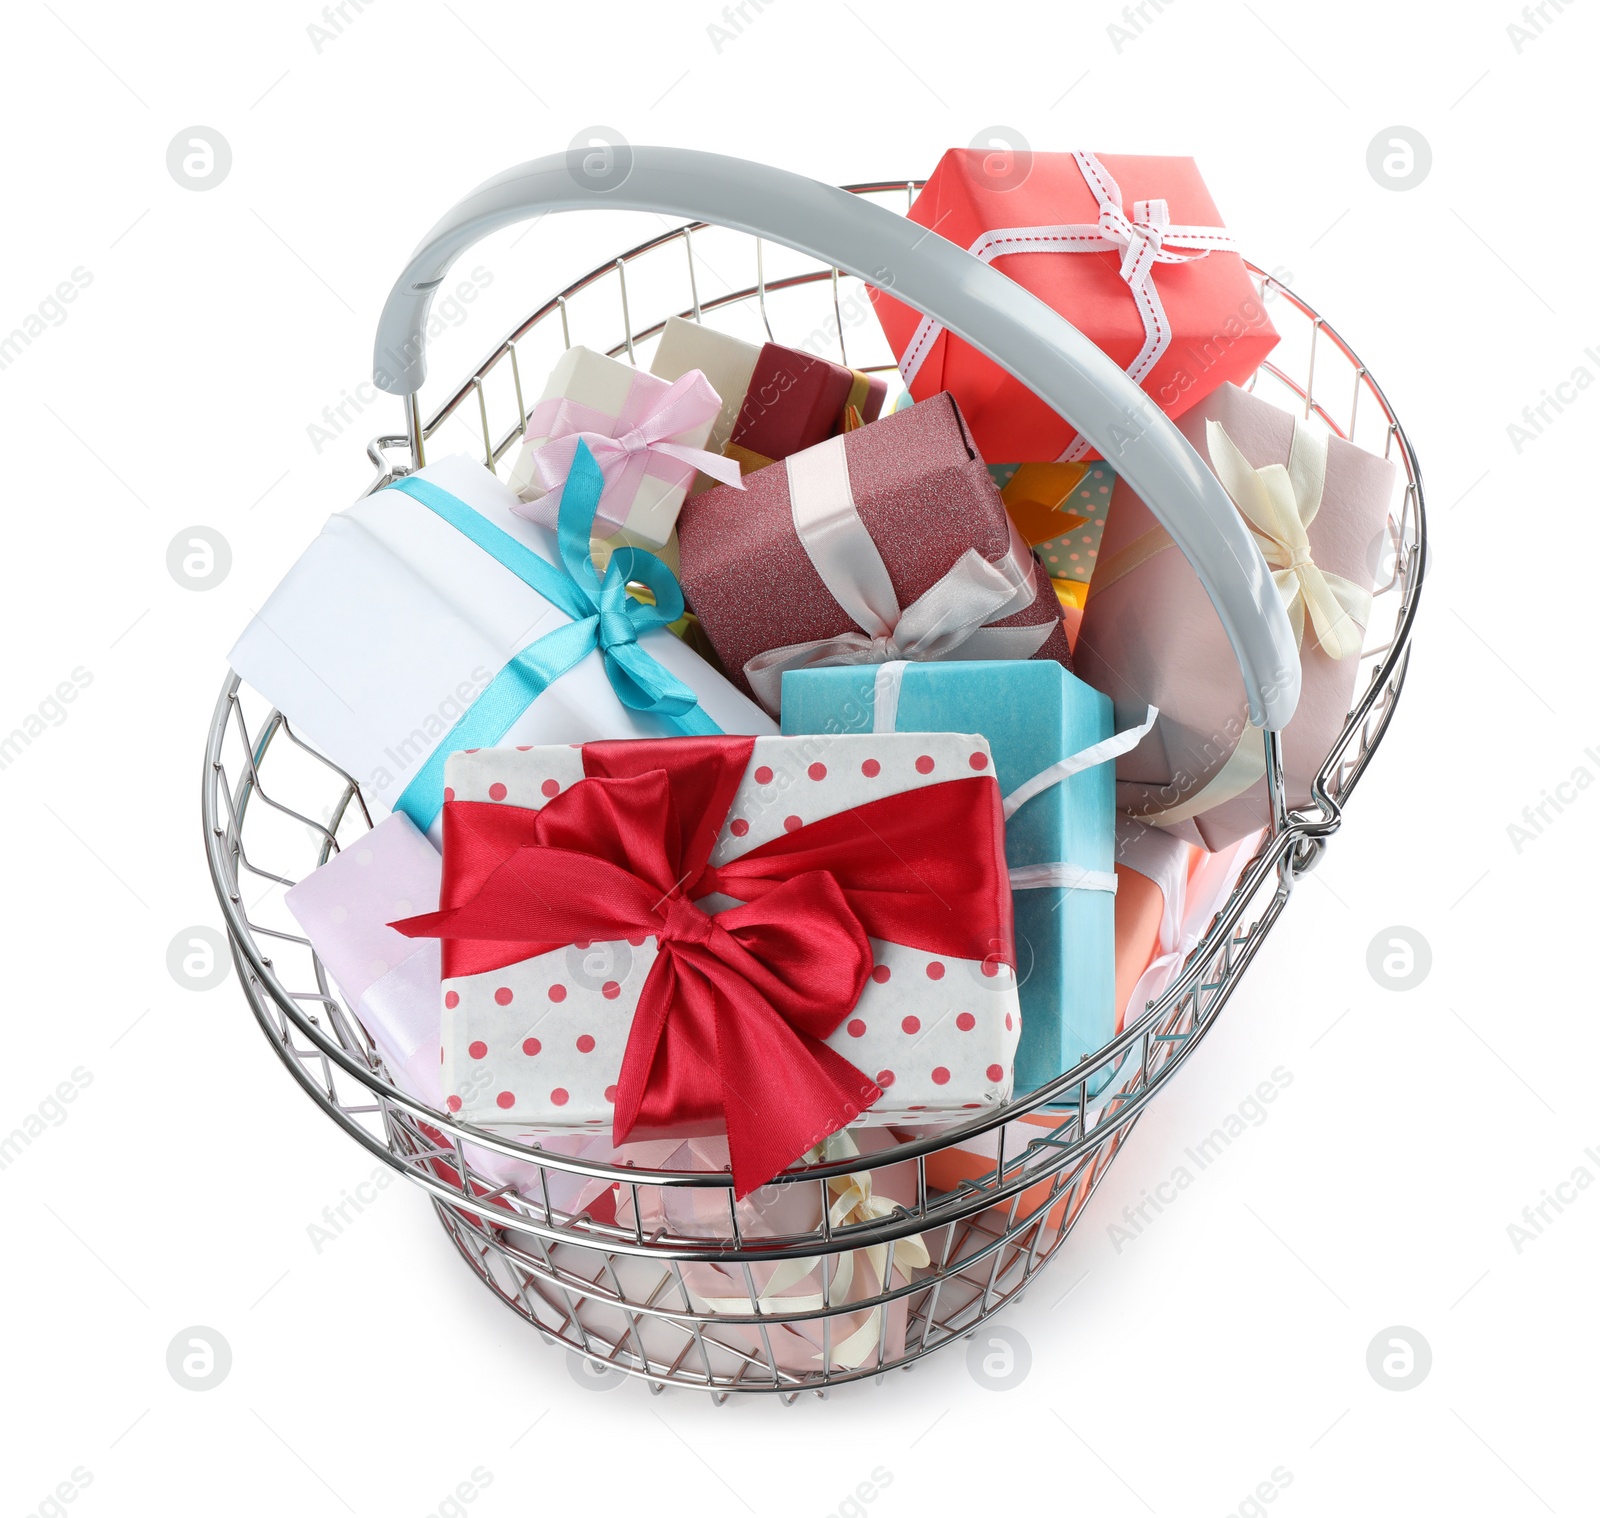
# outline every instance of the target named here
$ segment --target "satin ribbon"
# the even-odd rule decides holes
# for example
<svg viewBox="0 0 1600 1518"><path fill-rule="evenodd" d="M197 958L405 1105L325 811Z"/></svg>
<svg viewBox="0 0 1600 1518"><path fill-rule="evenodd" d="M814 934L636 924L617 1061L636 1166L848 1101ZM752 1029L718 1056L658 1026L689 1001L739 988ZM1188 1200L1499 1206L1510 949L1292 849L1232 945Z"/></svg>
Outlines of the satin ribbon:
<svg viewBox="0 0 1600 1518"><path fill-rule="evenodd" d="M817 1270L827 1270L824 1256L785 1260L777 1266L759 1294L752 1296L708 1297L696 1295L699 1310L728 1315L801 1313L848 1307L856 1282L856 1256L865 1256L868 1277L862 1295L873 1295L889 1286L889 1246L881 1243L838 1254L826 1295L823 1291L796 1293L791 1290ZM826 1183L830 1199L828 1216L831 1231L892 1217L902 1204L873 1193L872 1172L864 1170L830 1178ZM854 1369L866 1360L880 1338L883 1304L876 1304L858 1329L831 1347L831 1363ZM908 1281L910 1269L927 1267L932 1261L921 1234L895 1241L894 1271ZM809 1163L827 1163L858 1156L859 1150L848 1132L835 1133L805 1156Z"/></svg>
<svg viewBox="0 0 1600 1518"><path fill-rule="evenodd" d="M986 264L1003 255L1033 252L1120 252L1119 272L1135 300L1144 332L1143 344L1126 372L1135 383L1142 383L1171 344L1172 332L1154 277L1156 266L1190 262L1216 251L1236 251L1234 239L1221 227L1172 224L1166 199L1135 201L1131 215L1124 209L1121 187L1092 152L1078 151L1072 154L1098 204L1098 220L1092 223L1007 228L984 231L967 250ZM944 326L926 315L922 317L899 363L908 389ZM1080 459L1091 449L1088 440L1080 435L1059 456L1060 462Z"/></svg>
<svg viewBox="0 0 1600 1518"><path fill-rule="evenodd" d="M759 702L774 714L780 710L782 675L786 670L903 660L976 659L1026 659L1036 653L1058 624L1054 619L1028 627L1000 628L987 625L1025 609L1036 600L1031 554L1007 518L1010 539L1006 555L994 564L970 547L934 586L902 611L880 552L859 516L851 488L844 440L841 435L785 458L792 516L797 536L829 593L861 630L770 649L745 662L744 672Z"/></svg>
<svg viewBox="0 0 1600 1518"><path fill-rule="evenodd" d="M697 470L721 482L743 489L738 463L706 449L673 441L676 436L715 419L722 402L702 372L693 368L662 391L639 381L653 376L636 376L620 415L615 418L566 397L541 400L530 413L525 439L546 438L526 458L535 483L543 493L535 501L518 503L517 513L552 529L558 525L558 511L548 504L549 495L564 486L580 443L586 446L599 464L604 480L601 509L597 512L597 535L606 536L625 527L628 509L647 474L687 489ZM609 499L623 502L620 516L603 507Z"/></svg>
<svg viewBox="0 0 1600 1518"><path fill-rule="evenodd" d="M1003 814L1008 822L1028 801L1090 768L1115 759L1137 747L1156 722L1159 710L1149 705L1143 722L1091 744L1034 775L1003 798ZM1118 885L1114 871L1092 869L1061 860L1014 867L1008 872L1012 890L1054 888L1070 890L1094 890L1115 894Z"/></svg>
<svg viewBox="0 0 1600 1518"><path fill-rule="evenodd" d="M1335 661L1359 655L1372 605L1371 593L1354 582L1320 568L1313 559L1307 530L1320 509L1326 481L1328 435L1296 421L1287 464L1253 468L1217 420L1207 419L1207 445L1213 470L1249 527L1270 568L1299 650L1303 645L1308 615L1318 646ZM1248 723L1229 759L1198 792L1169 807L1139 816L1149 826L1165 827L1186 821L1247 792L1265 776L1266 762L1263 728ZM1156 527L1141 535L1098 569L1090 585L1092 597L1156 554L1175 545L1164 528Z"/></svg>
<svg viewBox="0 0 1600 1518"><path fill-rule="evenodd" d="M1132 751L1153 727L1159 716L1158 708L1148 704L1146 715L1142 722L1088 746L1047 767L1018 786L1003 799L1003 814L1008 822L1028 801L1047 790L1088 769Z"/></svg>
<svg viewBox="0 0 1600 1518"><path fill-rule="evenodd" d="M1014 962L1008 895L999 889L1004 827L992 776L975 776L895 794L808 824L716 867L708 861L754 749L754 738L708 738L584 744L585 777L538 811L490 803L452 802L445 805L442 910L393 924L404 935L442 938L444 978L480 973L577 943L656 937L658 949L633 1014L618 1083L613 1143L711 1125L726 1129L737 1196L744 1196L874 1104L881 1089L824 1042L855 1006L874 962L869 935L952 958L985 959L998 932L1006 962ZM711 915L694 903L714 894L742 904Z"/></svg>
<svg viewBox="0 0 1600 1518"><path fill-rule="evenodd" d="M1012 868L1008 873L1012 890L1056 888L1071 890L1092 890L1113 894L1117 891L1117 880L1113 871L1096 870L1063 861L1054 861Z"/></svg>
<svg viewBox="0 0 1600 1518"><path fill-rule="evenodd" d="M1083 748L1030 777L1003 799L1002 812L1007 823L1030 800L1079 773L1132 751L1155 724L1159 711L1150 705L1143 722ZM1067 862L1058 861L1013 867L1007 873L1012 890L1049 888L1088 889L1116 893L1116 878L1113 872L1092 869ZM881 664L875 672L873 696L873 732L878 733L896 732L901 691L907 661L899 660Z"/></svg>
<svg viewBox="0 0 1600 1518"><path fill-rule="evenodd" d="M1161 810L1137 814L1137 819L1152 827L1169 827L1196 817L1245 793L1264 778L1266 770L1264 729L1248 722L1234 749L1222 766L1202 788L1185 799Z"/></svg>
<svg viewBox="0 0 1600 1518"><path fill-rule="evenodd" d="M1298 646L1302 643L1307 614L1323 651L1337 661L1359 654L1371 608L1371 593L1350 580L1325 571L1314 563L1307 530L1320 509L1325 483L1329 436L1296 421L1288 464L1253 468L1217 420L1207 421L1207 443L1213 469L1249 526L1274 576Z"/></svg>
<svg viewBox="0 0 1600 1518"><path fill-rule="evenodd" d="M407 476L386 487L412 497L462 534L572 620L516 653L442 739L405 787L394 806L426 832L443 804L443 768L450 752L496 745L543 692L596 648L601 652L608 681L625 707L658 716L670 729L687 735L721 732L699 706L695 693L638 645L639 635L675 621L685 611L681 589L669 568L653 554L630 546L614 551L602 580L590 557L590 536L603 485L603 474L585 444L579 441L562 495L558 526L559 569L449 493L417 476ZM646 585L656 604L647 606L626 593L628 580Z"/></svg>

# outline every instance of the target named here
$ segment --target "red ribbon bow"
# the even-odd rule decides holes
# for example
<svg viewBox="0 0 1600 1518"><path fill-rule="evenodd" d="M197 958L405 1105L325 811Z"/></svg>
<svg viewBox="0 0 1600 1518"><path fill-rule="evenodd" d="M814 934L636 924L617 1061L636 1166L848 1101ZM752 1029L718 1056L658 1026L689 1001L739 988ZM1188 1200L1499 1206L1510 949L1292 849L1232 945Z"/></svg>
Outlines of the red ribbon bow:
<svg viewBox="0 0 1600 1518"><path fill-rule="evenodd" d="M655 937L659 948L634 1013L618 1083L612 1141L726 1128L737 1195L746 1195L877 1101L879 1086L824 1043L855 1006L874 963L869 935L955 958L1014 960L999 793L991 776L974 776L889 796L800 828L719 867L707 862L755 746L751 738L717 737L592 743L582 749L587 776L537 811L491 803L449 802L445 805L442 910L393 924L401 933L442 938L444 977L481 973L571 944ZM711 915L694 903L715 892L745 903Z"/></svg>

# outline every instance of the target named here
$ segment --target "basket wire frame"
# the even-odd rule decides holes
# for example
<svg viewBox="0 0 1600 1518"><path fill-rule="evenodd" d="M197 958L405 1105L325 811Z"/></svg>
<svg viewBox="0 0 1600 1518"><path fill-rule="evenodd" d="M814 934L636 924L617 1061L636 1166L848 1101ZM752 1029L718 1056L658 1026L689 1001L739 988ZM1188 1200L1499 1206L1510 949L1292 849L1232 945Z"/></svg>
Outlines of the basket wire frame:
<svg viewBox="0 0 1600 1518"><path fill-rule="evenodd" d="M250 699L230 673L209 729L203 779L204 840L239 979L261 1028L298 1084L351 1138L427 1192L460 1255L495 1295L550 1342L651 1386L694 1386L721 1401L734 1390L773 1393L786 1401L910 1365L1019 1298L1066 1239L1144 1107L1196 1049L1287 902L1297 878L1318 862L1392 717L1405 676L1426 551L1422 481L1413 451L1384 394L1349 345L1303 299L1251 264L1258 295L1278 312L1283 342L1248 384L1320 425L1398 461L1405 488L1391 515L1355 708L1312 784L1312 808L1284 809L1276 734L1267 734L1269 780L1277 780L1276 822L1170 987L1115 1039L1046 1086L972 1120L863 1157L793 1168L764 1189L812 1188L816 1225L803 1233L752 1235L726 1173L663 1171L575 1158L462 1123L401 1091L281 903L283 891L373 825L358 781L301 741L279 712L245 713ZM894 367L872 322L859 323L878 354L852 353L844 304L862 299L859 282L815 265L768 279L766 247L755 238L753 284L722 279L706 260L706 241L751 238L696 223L670 228L596 268L529 314L425 420L419 395L405 398L406 433L375 438L367 447L377 471L367 494L421 465L440 436L472 449L496 470L521 435L529 408L519 352L543 338L571 346L576 303L613 287L621 335L605 351L637 364L667 319L633 325L643 274L675 260L685 298L670 311L697 322L739 315L770 336L797 297L822 293L832 314L801 345L873 371ZM829 1179L893 1165L915 1180L913 1200L868 1223L831 1227ZM823 1306L779 1312L758 1292L752 1266L799 1258L817 1261ZM703 1261L740 1274L749 1295L749 1311L711 1311L698 1302L684 1271ZM929 1183L927 1157L953 1142L993 1157L987 1172L948 1191ZM832 1300L842 1254L881 1244L887 1256L875 1293ZM835 1357L836 1319L860 1320L877 1308L877 1346L856 1364ZM613 1185L631 1225L562 1203L578 1180ZM772 1336L800 1331L816 1340L815 1366L798 1370ZM898 180L848 188L908 208L920 185ZM915 1236L929 1252L928 1268L895 1270L895 1246ZM710 1187L720 1205L701 1206L686 1227L672 1198ZM904 1313L903 1347L890 1343L890 1313ZM1017 1127L1016 1118L1043 1113L1051 1125ZM512 1160L515 1184L493 1178Z"/></svg>

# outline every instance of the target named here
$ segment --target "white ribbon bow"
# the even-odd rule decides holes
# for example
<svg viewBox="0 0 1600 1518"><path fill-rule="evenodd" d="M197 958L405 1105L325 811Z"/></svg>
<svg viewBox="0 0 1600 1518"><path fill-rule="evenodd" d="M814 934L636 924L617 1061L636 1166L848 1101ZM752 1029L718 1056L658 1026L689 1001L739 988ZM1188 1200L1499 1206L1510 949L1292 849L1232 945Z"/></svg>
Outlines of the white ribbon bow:
<svg viewBox="0 0 1600 1518"><path fill-rule="evenodd" d="M1288 465L1272 464L1258 470L1251 466L1218 421L1207 420L1207 443L1213 469L1251 530L1270 568L1287 612L1297 647L1302 645L1307 613L1322 649L1336 661L1359 654L1371 608L1371 593L1356 583L1323 570L1313 561L1307 530L1320 509L1326 474L1328 443L1327 435L1296 423Z"/></svg>
<svg viewBox="0 0 1600 1518"><path fill-rule="evenodd" d="M879 1243L836 1255L826 1301L823 1292L785 1294L818 1269L827 1269L824 1257L807 1257L780 1263L754 1303L754 1310L762 1314L807 1312L848 1306L855 1281L856 1257L864 1255L873 1278L866 1283L869 1295L888 1288L888 1245ZM828 1216L830 1231L887 1218L899 1210L901 1204L874 1194L870 1170L833 1177L826 1183L831 1199ZM830 1349L832 1362L854 1369L867 1358L880 1335L882 1304L873 1307L863 1325ZM928 1267L931 1258L920 1234L895 1241L895 1271L909 1279L909 1269ZM859 1151L847 1131L840 1131L806 1154L807 1162L816 1163L858 1156ZM752 1311L751 1297L702 1297L700 1310L743 1315Z"/></svg>
<svg viewBox="0 0 1600 1518"><path fill-rule="evenodd" d="M1124 209L1121 188L1093 153L1078 150L1072 154L1098 204L1098 220L1090 223L1008 228L984 231L967 250L985 263L1007 254L1034 252L1084 252L1121 251L1120 275L1130 288L1144 328L1144 342L1126 373L1140 384L1170 345L1172 333L1153 275L1157 264L1179 264L1202 258L1212 251L1236 251L1232 237L1221 227L1172 224L1166 199L1135 201L1131 216ZM899 363L908 390L943 327L931 317L922 317ZM1078 459L1088 452L1091 444L1080 434L1059 456L1060 462Z"/></svg>
<svg viewBox="0 0 1600 1518"><path fill-rule="evenodd" d="M894 660L1029 659L1057 626L1054 620L1015 629L987 626L1031 605L1036 597L1031 554L1013 527L1006 556L994 563L969 548L934 586L902 611L878 549L859 517L851 491L843 435L785 458L793 521L797 535L828 591L861 630L767 650L747 661L743 669L758 700L772 714L780 710L782 674L788 669L882 663Z"/></svg>

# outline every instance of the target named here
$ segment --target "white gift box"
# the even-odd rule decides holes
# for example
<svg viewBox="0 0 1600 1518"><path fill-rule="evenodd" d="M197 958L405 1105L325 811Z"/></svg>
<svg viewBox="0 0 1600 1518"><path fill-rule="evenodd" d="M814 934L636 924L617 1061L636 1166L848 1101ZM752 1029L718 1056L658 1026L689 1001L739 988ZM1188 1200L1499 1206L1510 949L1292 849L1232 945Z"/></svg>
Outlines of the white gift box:
<svg viewBox="0 0 1600 1518"><path fill-rule="evenodd" d="M283 712L296 732L353 776L370 802L390 810L466 709L515 654L572 620L453 526L400 490L383 490L332 516L263 605L229 654L233 670ZM592 651L534 700L499 741L510 744L570 743L606 738L670 736L675 730L664 718L624 707L609 683L600 652ZM477 462L459 455L430 464L416 476L441 488L550 565L560 564L554 533L515 515L516 496ZM707 716L727 733L770 734L777 726L671 632L657 628L640 636L639 647L696 693Z"/></svg>
<svg viewBox="0 0 1600 1518"><path fill-rule="evenodd" d="M630 432L670 388L667 380L579 345L566 350L552 370L543 393L530 412L528 428L509 483L524 503L536 503L560 492L546 490L534 458L552 440L581 431L617 439ZM672 533L680 508L696 476L694 466L659 453L640 451L607 487L601 502L602 522L609 521L608 537L625 531L625 541L652 548L664 544ZM661 441L702 451L719 413L713 404L702 421L669 434ZM720 394L711 399L720 405Z"/></svg>
<svg viewBox="0 0 1600 1518"><path fill-rule="evenodd" d="M572 945L478 974L445 977L441 1020L445 1102L465 1120L492 1129L539 1133L608 1127L634 1010L658 951L654 936L635 940ZM878 1083L884 1094L849 1126L948 1120L1008 1101L1021 1020L1014 970L1003 962L957 958L872 937L874 968L855 1007L826 1041L829 1047ZM711 866L723 866L800 827L892 795L994 771L984 738L950 733L864 734L758 737L710 857ZM447 779L454 801L498 804L536 811L586 776L584 756L576 746L458 752L448 762ZM700 903L708 913L734 905L731 898L711 896Z"/></svg>

